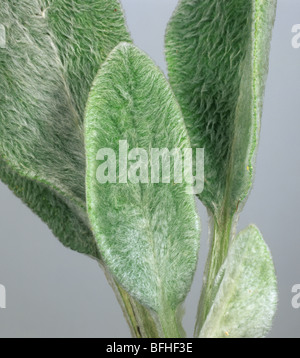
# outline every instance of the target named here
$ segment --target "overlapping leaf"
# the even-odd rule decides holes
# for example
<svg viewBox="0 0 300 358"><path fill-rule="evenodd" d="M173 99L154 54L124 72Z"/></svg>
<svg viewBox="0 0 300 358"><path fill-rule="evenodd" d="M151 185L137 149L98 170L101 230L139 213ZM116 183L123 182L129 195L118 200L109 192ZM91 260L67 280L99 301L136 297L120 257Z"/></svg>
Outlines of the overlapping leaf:
<svg viewBox="0 0 300 358"><path fill-rule="evenodd" d="M95 258L99 259L100 255L93 236L89 228L80 216L74 215L75 207L71 202L56 195L44 185L33 180L23 178L14 171L0 158L0 174L1 179L15 194L18 197L26 203L44 222L48 224L54 234L65 246L69 247L78 252L87 254Z"/></svg>
<svg viewBox="0 0 300 358"><path fill-rule="evenodd" d="M189 148L190 144L180 110L167 82L162 74L148 57L132 45L123 43L113 51L97 76L88 103L86 115L87 186L87 199L89 216L96 239L105 263L119 283L131 294L143 304L159 313L161 311L173 313L185 297L189 289L196 266L199 243L199 225L193 196L185 192L192 186L184 181L180 184L152 184L150 178L148 183L135 183L128 179L126 184L120 183L120 177L124 182L124 175L119 172L119 158L120 140L127 141L129 151L135 148L143 148L151 158L150 148L184 149ZM99 166L104 164L97 153L104 148L111 149L116 156L116 183L109 182L100 184L97 178ZM138 158L128 163L129 176L131 165L135 164L138 177L141 169ZM171 172L175 169L172 163ZM121 166L125 165L122 158Z"/></svg>
<svg viewBox="0 0 300 358"><path fill-rule="evenodd" d="M252 185L256 151L259 133L264 89L268 66L268 55L270 47L271 32L275 16L276 0L181 0L168 26L166 38L167 59L171 84L181 106L193 146L205 149L205 189L199 197L217 219L226 212L230 218L245 200Z"/></svg>
<svg viewBox="0 0 300 358"><path fill-rule="evenodd" d="M1 165L0 178L45 221L64 244L78 251L97 256L86 215L85 202L85 163L83 133L83 112L91 84L101 64L109 53L120 41L129 40L119 2L114 0L107 1L103 0L88 1L84 0L63 1L59 0L28 0L20 1L2 0L0 10L0 23L6 28L6 47L0 50L0 149Z"/></svg>
<svg viewBox="0 0 300 358"><path fill-rule="evenodd" d="M215 296L214 301L200 334L200 338L260 338L266 336L271 326L276 309L278 297L277 296L277 284L274 267L270 253L260 233L256 227L250 226L236 237L231 246L228 256L216 278L214 286Z"/></svg>

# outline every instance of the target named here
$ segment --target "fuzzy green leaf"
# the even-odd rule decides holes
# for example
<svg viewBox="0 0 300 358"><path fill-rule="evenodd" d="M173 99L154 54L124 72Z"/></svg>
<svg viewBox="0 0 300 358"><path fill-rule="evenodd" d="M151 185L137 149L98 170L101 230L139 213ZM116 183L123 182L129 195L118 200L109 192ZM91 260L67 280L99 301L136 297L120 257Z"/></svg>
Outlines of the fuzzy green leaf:
<svg viewBox="0 0 300 358"><path fill-rule="evenodd" d="M129 39L119 2L102 0L89 1L83 0L27 0L19 1L1 0L0 23L6 29L6 47L0 50L0 155L1 159L0 178L36 213L42 218L65 245L77 251L98 257L95 243L90 230L85 207L85 162L83 132L84 109L91 84L101 64L113 48L121 41Z"/></svg>
<svg viewBox="0 0 300 358"><path fill-rule="evenodd" d="M252 185L256 150L258 141L264 89L267 72L271 35L276 9L276 0L181 0L168 26L166 37L166 50L170 81L183 112L193 147L205 148L205 188L199 197L217 219L227 211L226 215L232 217L239 207L244 203Z"/></svg>
<svg viewBox="0 0 300 358"><path fill-rule="evenodd" d="M132 183L129 179L126 184L119 183L120 178L125 181L119 170L119 140L127 140L129 151L135 148L144 148L150 159L150 148L189 148L190 144L180 110L172 92L163 75L148 57L134 46L124 43L115 48L97 76L89 98L86 115L87 191L88 214L103 260L116 279L126 290L143 304L157 312L174 312L189 290L196 267L199 244L199 224L193 195L187 194L186 190L191 189L189 183L175 184ZM97 158L98 151L103 148L113 149L117 159L116 182L101 184L96 180L98 168L102 163ZM132 165L136 161L128 161L129 173ZM125 161L121 159L123 167Z"/></svg>
<svg viewBox="0 0 300 358"><path fill-rule="evenodd" d="M33 180L27 179L22 177L8 167L0 158L0 174L1 179L15 194L18 197L26 203L44 222L48 224L55 236L59 238L62 243L67 247L69 247L78 252L87 254L95 258L100 258L99 252L94 239L88 227L80 218L75 216L72 210L72 203L62 199L51 191L44 185Z"/></svg>
<svg viewBox="0 0 300 358"><path fill-rule="evenodd" d="M232 243L227 257L216 278L213 289L215 293L215 297L211 308L200 334L200 338L258 338L265 337L271 327L272 322L276 309L278 297L277 292L277 281L271 255L258 229L254 226L250 226L239 234Z"/></svg>

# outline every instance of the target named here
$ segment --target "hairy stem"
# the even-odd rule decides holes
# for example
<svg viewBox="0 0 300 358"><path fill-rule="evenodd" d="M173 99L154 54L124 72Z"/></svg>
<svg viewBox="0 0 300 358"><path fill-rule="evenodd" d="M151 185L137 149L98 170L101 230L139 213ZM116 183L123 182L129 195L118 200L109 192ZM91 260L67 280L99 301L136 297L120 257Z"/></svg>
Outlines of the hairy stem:
<svg viewBox="0 0 300 358"><path fill-rule="evenodd" d="M107 270L104 269L108 281L114 291L130 329L133 338L179 338L185 336L185 333L180 323L179 315L168 307L166 307L164 311L158 314L143 306L135 299L131 296L115 281Z"/></svg>
<svg viewBox="0 0 300 358"><path fill-rule="evenodd" d="M162 330L162 334L163 334L161 338L184 338L186 335L184 330L181 324L180 315L178 314L178 310L174 311L166 307L166 309L162 313L158 315L159 324L160 324Z"/></svg>
<svg viewBox="0 0 300 358"><path fill-rule="evenodd" d="M233 225L233 218L226 215L225 214L221 223L214 219L211 219L210 242L210 248L203 279L203 285L198 308L197 319L195 329L195 337L198 337L212 305L214 298L215 291L213 288L216 277L227 256Z"/></svg>
<svg viewBox="0 0 300 358"><path fill-rule="evenodd" d="M114 292L121 307L124 315L129 326L133 338L159 338L159 331L157 327L157 324L154 319L151 311L143 306L128 294L114 279L108 271L104 268L105 275Z"/></svg>
<svg viewBox="0 0 300 358"><path fill-rule="evenodd" d="M122 302L121 306L125 309L125 316L130 327L131 328L132 336L136 338L159 338L159 335L156 322L155 322L151 313L148 309L144 307L134 299L121 287L117 284L117 288L119 292Z"/></svg>

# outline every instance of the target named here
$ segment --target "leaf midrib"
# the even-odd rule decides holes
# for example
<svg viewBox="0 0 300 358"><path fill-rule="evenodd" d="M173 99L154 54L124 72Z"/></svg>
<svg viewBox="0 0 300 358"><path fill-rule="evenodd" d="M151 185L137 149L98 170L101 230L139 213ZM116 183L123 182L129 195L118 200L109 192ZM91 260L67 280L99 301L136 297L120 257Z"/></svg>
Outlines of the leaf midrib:
<svg viewBox="0 0 300 358"><path fill-rule="evenodd" d="M148 201L146 201L146 205L142 205L142 211L144 214L144 218L146 219L148 236L153 256L149 256L153 258L152 261L153 271L155 274L157 284L158 292L158 300L159 308L164 312L165 302L164 287L160 276L158 260L155 248L155 242L152 230L151 229L151 216L149 212ZM129 87L131 93L132 103L132 108L135 108L136 99L135 98L135 91L134 89L139 87L135 83L139 84L136 73L132 58L128 55L128 68L130 73L132 77L132 81ZM141 203L145 202L144 201L145 185L148 185L143 183L139 182L140 191L141 195ZM138 128L137 123L133 109L130 110L131 113L132 123L133 128ZM136 147L139 147L136 141Z"/></svg>

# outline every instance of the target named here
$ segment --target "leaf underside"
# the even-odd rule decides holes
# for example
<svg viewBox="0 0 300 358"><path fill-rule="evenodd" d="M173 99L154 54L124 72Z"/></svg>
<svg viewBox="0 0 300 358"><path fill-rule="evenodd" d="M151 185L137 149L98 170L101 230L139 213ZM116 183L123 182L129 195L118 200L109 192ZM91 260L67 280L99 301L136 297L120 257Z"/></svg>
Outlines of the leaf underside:
<svg viewBox="0 0 300 358"><path fill-rule="evenodd" d="M215 293L215 299L200 334L200 338L260 338L265 337L271 327L272 322L276 309L278 299L277 284L274 267L270 253L258 229L254 226L250 226L236 237L231 246L228 256L216 278L214 287Z"/></svg>
<svg viewBox="0 0 300 358"><path fill-rule="evenodd" d="M96 180L97 169L101 162L95 159L100 148L112 148L118 157L120 140L127 140L129 149L144 148L150 157L150 148L189 148L190 144L180 110L166 80L160 71L146 55L132 45L123 43L113 51L97 76L89 98L86 115L87 183L87 199L89 219L105 264L117 280L126 290L143 304L157 312L167 309L174 311L185 297L190 287L196 266L199 244L199 224L193 195L186 194L189 184L132 184L129 179L127 184L120 184L118 174L116 184L110 183L101 184ZM117 173L119 174L119 164L117 158Z"/></svg>
<svg viewBox="0 0 300 358"><path fill-rule="evenodd" d="M233 216L239 206L241 207L249 193L252 185L256 151L258 140L265 82L268 69L268 59L272 28L275 16L276 0L181 0L168 26L166 37L166 56L168 64L170 82L181 107L193 147L205 148L205 188L199 197L209 210L217 218L227 210L229 216Z"/></svg>
<svg viewBox="0 0 300 358"><path fill-rule="evenodd" d="M53 194L46 186L33 180L22 177L12 170L11 170L0 157L0 164L1 180L24 202L50 227L54 235L59 238L62 244L78 252L87 254L94 258L100 259L100 255L94 238L90 230L82 220L74 215L71 202L67 203L65 198L61 198L57 195Z"/></svg>
<svg viewBox="0 0 300 358"><path fill-rule="evenodd" d="M130 41L120 6L119 1L53 0L49 1L27 0L19 1L1 0L0 22L6 29L6 48L0 50L0 153L1 163L0 178L37 214L42 218L65 245L75 250L95 257L99 257L87 218L85 204L85 160L83 134L83 125L84 109L91 84L100 66L112 49L121 41Z"/></svg>

